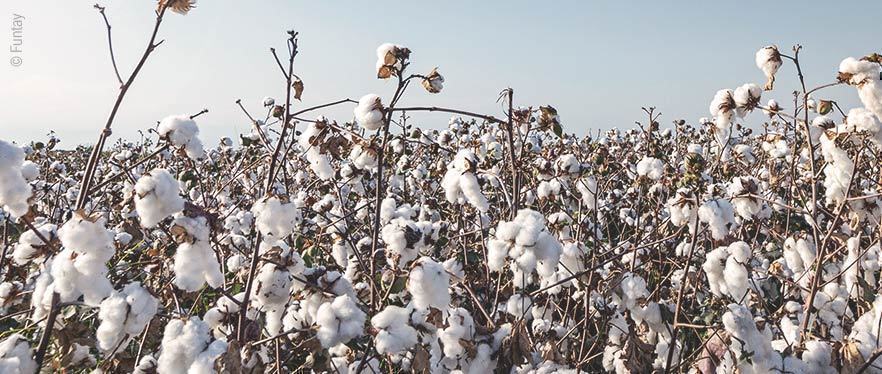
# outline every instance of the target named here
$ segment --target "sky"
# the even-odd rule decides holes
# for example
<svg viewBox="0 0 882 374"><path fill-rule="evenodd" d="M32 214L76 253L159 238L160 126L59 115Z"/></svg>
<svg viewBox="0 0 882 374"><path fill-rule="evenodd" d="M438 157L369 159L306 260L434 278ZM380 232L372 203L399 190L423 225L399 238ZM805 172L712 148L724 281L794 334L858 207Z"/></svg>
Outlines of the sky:
<svg viewBox="0 0 882 374"><path fill-rule="evenodd" d="M396 83L375 79L375 49L388 41L411 48L412 73L426 73L437 66L446 79L443 92L431 95L414 84L400 104L410 106L442 106L501 116L502 108L496 101L500 90L513 87L516 105L551 105L557 108L566 132L581 134L614 127L629 128L646 117L640 107L657 106L663 127L680 118L691 122L708 115L708 104L718 89L766 81L754 62L755 50L772 43L788 53L797 42L804 47L800 55L809 88L834 81L840 60L882 51L879 23L882 1L542 1L409 1L393 2L270 0L201 0L188 15L167 14L157 37L166 40L150 57L128 93L113 126L113 139L137 139L139 129L147 129L169 114L193 114L206 107L210 112L197 118L204 143L214 146L219 138L249 131L250 123L235 103L238 98L252 113L263 113L262 99L267 96L284 99L285 82L268 49L285 50L286 30L295 29L301 34L295 72L306 83L302 102L295 102L294 109L375 93L389 100ZM66 147L94 143L112 107L119 88L110 63L105 26L94 6L95 0L1 0L0 7L4 44L14 45L13 20L21 15L21 52L8 52L4 45L0 68L0 139L22 142L42 139L53 129ZM154 20L154 0L100 0L112 26L114 50L124 81L144 51ZM775 98L787 109L798 83L792 63L781 67L774 92L765 93L763 99ZM854 88L837 87L821 91L818 98L834 99L848 108L859 104ZM425 128L443 128L450 115L431 113L414 114L411 122ZM318 112L342 122L351 120L353 105L347 104ZM761 125L764 116L755 112L746 122ZM21 66L12 66L12 57L20 58Z"/></svg>

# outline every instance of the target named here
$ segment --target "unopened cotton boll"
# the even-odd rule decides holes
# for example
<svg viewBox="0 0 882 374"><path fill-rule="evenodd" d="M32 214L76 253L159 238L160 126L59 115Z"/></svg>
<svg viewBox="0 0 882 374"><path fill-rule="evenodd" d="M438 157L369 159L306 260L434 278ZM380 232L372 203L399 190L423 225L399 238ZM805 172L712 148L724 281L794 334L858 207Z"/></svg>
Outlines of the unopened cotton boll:
<svg viewBox="0 0 882 374"><path fill-rule="evenodd" d="M354 110L354 114L357 122L366 130L370 131L374 131L380 128L384 122L384 109L379 96L374 94L367 94L362 97Z"/></svg>
<svg viewBox="0 0 882 374"><path fill-rule="evenodd" d="M151 228L164 219L173 214L184 209L184 200L180 195L180 184L166 169L154 169L153 170L139 178L134 188L135 194L135 207L140 219L142 227Z"/></svg>
<svg viewBox="0 0 882 374"><path fill-rule="evenodd" d="M23 150L19 147L10 143L0 140L0 208L7 211L14 217L19 217L25 215L29 209L29 205L28 200L32 194L31 186L27 182L23 174L22 168L25 156Z"/></svg>
<svg viewBox="0 0 882 374"><path fill-rule="evenodd" d="M163 118L160 122L157 130L160 136L168 140L174 147L183 148L189 158L196 160L203 158L205 154L202 141L198 138L199 130L196 122L186 115L174 115Z"/></svg>

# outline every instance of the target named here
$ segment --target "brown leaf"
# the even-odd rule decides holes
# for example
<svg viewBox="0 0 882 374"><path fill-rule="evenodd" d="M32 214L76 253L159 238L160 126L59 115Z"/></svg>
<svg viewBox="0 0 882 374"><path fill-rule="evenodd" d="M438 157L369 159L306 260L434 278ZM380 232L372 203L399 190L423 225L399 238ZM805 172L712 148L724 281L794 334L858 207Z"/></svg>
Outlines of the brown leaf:
<svg viewBox="0 0 882 374"><path fill-rule="evenodd" d="M844 373L848 374L857 373L866 361L860 352L856 343L852 341L847 343L846 343L840 348L839 353L842 366L840 369L840 373Z"/></svg>
<svg viewBox="0 0 882 374"><path fill-rule="evenodd" d="M380 79L385 79L390 78L393 74L393 70L390 66L386 65L384 65L378 69L378 72L377 77Z"/></svg>
<svg viewBox="0 0 882 374"><path fill-rule="evenodd" d="M298 79L297 80L293 82L292 86L294 90L294 98L298 100L301 100L301 96L304 89L304 85L302 81L303 80Z"/></svg>
<svg viewBox="0 0 882 374"><path fill-rule="evenodd" d="M414 373L430 373L429 366L429 354L427 350L422 345L418 345L415 350L413 359L412 360L411 368Z"/></svg>

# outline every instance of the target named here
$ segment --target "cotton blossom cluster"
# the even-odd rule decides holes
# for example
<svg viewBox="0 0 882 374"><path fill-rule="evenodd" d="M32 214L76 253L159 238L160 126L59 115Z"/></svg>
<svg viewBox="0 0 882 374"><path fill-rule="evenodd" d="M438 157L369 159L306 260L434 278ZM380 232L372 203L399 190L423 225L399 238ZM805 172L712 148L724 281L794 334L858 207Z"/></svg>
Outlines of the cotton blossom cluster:
<svg viewBox="0 0 882 374"><path fill-rule="evenodd" d="M560 259L562 248L560 242L545 228L545 220L541 213L528 209L519 210L513 221L502 221L496 228L495 236L488 243L488 267L493 271L503 271L507 259L511 259L509 268L514 274L513 279L516 287L523 287L533 283L533 271L538 272L540 279L545 280L553 276L556 270Z"/></svg>
<svg viewBox="0 0 882 374"><path fill-rule="evenodd" d="M105 228L105 219L85 216L75 212L73 217L67 221L57 232L63 248L53 259L51 263L51 274L53 291L59 293L61 301L74 301L82 295L85 303L96 306L111 292L113 288L108 277L108 271L106 263L113 255L115 251L112 234Z"/></svg>
<svg viewBox="0 0 882 374"><path fill-rule="evenodd" d="M12 334L0 342L0 372L7 373L35 373L38 368L36 363L33 359L31 349L27 341L19 334Z"/></svg>

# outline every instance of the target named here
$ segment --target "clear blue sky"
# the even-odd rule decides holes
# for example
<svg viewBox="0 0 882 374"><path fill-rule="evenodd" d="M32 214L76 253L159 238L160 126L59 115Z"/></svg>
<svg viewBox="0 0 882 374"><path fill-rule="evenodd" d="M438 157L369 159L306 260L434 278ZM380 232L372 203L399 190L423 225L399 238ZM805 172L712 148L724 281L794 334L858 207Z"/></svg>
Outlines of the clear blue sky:
<svg viewBox="0 0 882 374"><path fill-rule="evenodd" d="M167 41L153 54L124 102L114 128L114 136L130 137L168 114L194 113L205 107L211 111L199 119L205 143L214 145L220 136L234 136L250 125L233 102L240 97L250 110L259 111L263 96L283 97L284 83L268 51L271 46L284 49L285 29L299 30L301 53L294 66L306 85L302 107L373 92L388 98L394 88L393 83L374 79L375 47L386 41L405 45L412 49L412 68L423 73L437 65L447 79L443 93L432 96L415 85L402 104L447 106L494 114L502 113L495 101L500 89L514 87L517 105L551 104L558 109L568 133L615 127L627 128L644 118L640 106L658 106L665 126L678 117L693 121L707 114L707 106L716 90L751 82L761 84L765 79L753 63L755 50L773 42L787 52L794 43L802 43L804 67L810 86L833 81L840 59L882 50L880 20L882 1L606 1L443 1L254 1L202 0L188 16L168 14L159 35ZM107 50L104 24L90 1L2 1L0 15L10 26L14 13L24 16L22 67L12 68L5 45L0 67L0 138L22 141L37 138L54 128L66 146L94 142L118 92ZM104 0L113 30L115 50L124 78L134 67L151 31L155 1ZM796 86L794 68L788 64L781 69L775 92L763 98L775 97L788 108L790 93ZM858 102L853 88L834 88L821 94L851 106ZM444 127L447 115L423 114L414 118L421 127ZM352 105L323 112L341 122L352 118ZM10 44L12 31L5 31L2 41ZM759 124L763 117L757 113L748 121Z"/></svg>

